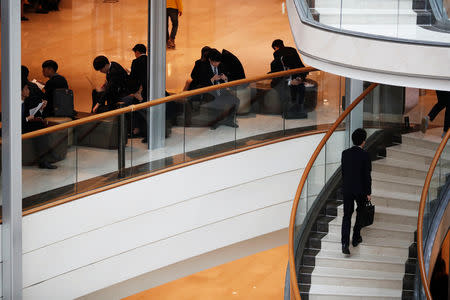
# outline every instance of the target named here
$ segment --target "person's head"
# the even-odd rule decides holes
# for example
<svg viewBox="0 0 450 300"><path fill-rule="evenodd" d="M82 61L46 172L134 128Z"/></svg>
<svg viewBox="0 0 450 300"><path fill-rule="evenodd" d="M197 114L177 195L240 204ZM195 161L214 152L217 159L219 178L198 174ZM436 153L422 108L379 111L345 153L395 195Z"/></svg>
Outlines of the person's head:
<svg viewBox="0 0 450 300"><path fill-rule="evenodd" d="M358 128L353 132L352 137L353 144L356 146L360 146L360 147L364 146L367 136L367 134L365 130L361 128Z"/></svg>
<svg viewBox="0 0 450 300"><path fill-rule="evenodd" d="M57 72L58 68L58 64L53 60L47 60L43 62L42 67L42 71L44 76L49 78L51 77Z"/></svg>
<svg viewBox="0 0 450 300"><path fill-rule="evenodd" d="M201 50L201 59L202 61L206 61L207 59L208 54L211 49L209 46L204 46Z"/></svg>
<svg viewBox="0 0 450 300"><path fill-rule="evenodd" d="M145 45L141 44L137 44L133 47L132 51L135 53L135 57L137 58L141 56L141 55L145 55L147 51L147 49Z"/></svg>
<svg viewBox="0 0 450 300"><path fill-rule="evenodd" d="M281 39L277 39L272 42L272 48L275 52L276 51L284 47L284 43Z"/></svg>
<svg viewBox="0 0 450 300"><path fill-rule="evenodd" d="M22 65L21 68L21 72L22 80L28 81L29 71L29 70L26 66Z"/></svg>
<svg viewBox="0 0 450 300"><path fill-rule="evenodd" d="M93 64L93 66L96 71L99 71L106 74L108 72L110 63L109 62L108 58L104 56L98 56L94 59Z"/></svg>
<svg viewBox="0 0 450 300"><path fill-rule="evenodd" d="M211 65L215 67L218 67L222 60L222 54L216 49L210 49L210 50L207 55L207 57Z"/></svg>
<svg viewBox="0 0 450 300"><path fill-rule="evenodd" d="M22 77L21 86L22 91L21 95L22 101L28 97L29 97L30 92L27 84L27 80L26 82Z"/></svg>

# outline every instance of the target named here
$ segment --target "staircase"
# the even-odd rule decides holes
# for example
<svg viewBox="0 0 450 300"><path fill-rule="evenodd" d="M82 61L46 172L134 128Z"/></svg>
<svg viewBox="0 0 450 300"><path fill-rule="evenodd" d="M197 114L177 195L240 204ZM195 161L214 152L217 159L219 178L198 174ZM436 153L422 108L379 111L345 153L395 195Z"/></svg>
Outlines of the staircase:
<svg viewBox="0 0 450 300"><path fill-rule="evenodd" d="M386 157L373 162L373 188L372 201L376 206L376 211L374 224L361 230L363 241L356 249L350 246L351 256L345 257L341 251L341 225L343 213L342 199L327 204L326 214L317 221L316 232L311 234L303 256L299 279L302 298L311 300L340 299L413 299L413 283L415 271L415 241L418 208L421 192L428 169L438 145L436 142L426 141L417 133L402 135L402 144L387 148ZM432 185L432 192L437 196L438 185L435 179ZM352 225L356 221L353 214Z"/></svg>

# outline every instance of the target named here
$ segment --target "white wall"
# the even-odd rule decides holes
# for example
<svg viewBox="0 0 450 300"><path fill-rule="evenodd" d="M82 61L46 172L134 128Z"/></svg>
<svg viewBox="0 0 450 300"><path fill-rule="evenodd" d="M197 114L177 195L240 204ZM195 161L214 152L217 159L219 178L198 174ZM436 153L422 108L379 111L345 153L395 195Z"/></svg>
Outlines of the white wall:
<svg viewBox="0 0 450 300"><path fill-rule="evenodd" d="M87 197L24 217L23 222L23 237L24 299L73 299L205 253L282 229L288 226L292 200L303 169L323 135L321 134L278 143L180 169Z"/></svg>
<svg viewBox="0 0 450 300"><path fill-rule="evenodd" d="M450 90L450 74L449 70L450 58L450 47L420 45L386 41L347 35L316 28L302 23L293 0L286 1L291 28L297 47L302 54L302 58L306 64L337 75L380 83L401 86L431 89Z"/></svg>

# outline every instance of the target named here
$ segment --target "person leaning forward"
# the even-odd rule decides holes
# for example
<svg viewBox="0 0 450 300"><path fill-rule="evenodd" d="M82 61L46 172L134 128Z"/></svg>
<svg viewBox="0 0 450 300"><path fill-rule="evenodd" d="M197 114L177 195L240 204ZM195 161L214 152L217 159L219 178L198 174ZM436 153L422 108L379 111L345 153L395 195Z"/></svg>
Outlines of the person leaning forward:
<svg viewBox="0 0 450 300"><path fill-rule="evenodd" d="M367 200L371 201L371 187L372 183L371 174L371 160L369 154L363 149L367 136L367 132L363 129L359 128L354 131L352 135L353 147L342 152L342 171L343 183L344 205L344 213L342 223L341 240L343 253L349 255L349 240L352 215L354 211L354 203L356 200L357 206L356 221L353 230L352 244L354 248L363 241L360 232L362 227L361 208Z"/></svg>

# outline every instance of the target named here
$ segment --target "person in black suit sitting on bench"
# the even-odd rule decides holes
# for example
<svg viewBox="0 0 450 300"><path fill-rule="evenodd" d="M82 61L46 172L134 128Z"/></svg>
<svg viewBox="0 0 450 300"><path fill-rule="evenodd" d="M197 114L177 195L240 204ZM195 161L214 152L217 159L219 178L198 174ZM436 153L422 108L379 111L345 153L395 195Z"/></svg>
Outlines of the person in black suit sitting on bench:
<svg viewBox="0 0 450 300"><path fill-rule="evenodd" d="M40 114L48 103L44 100L40 111L33 115L30 114L30 109L33 109L35 107L30 107L30 103L26 100L30 95L30 90L27 84L27 80L22 75L22 92L21 96L22 100L22 134L41 129L45 128L45 126L42 118L37 116L40 112ZM52 153L51 149L49 152L42 155L39 158L38 167L44 169L56 169L57 167L51 164ZM47 135L40 135L42 136L35 137L32 142L34 147L35 147L36 153L40 153L41 149L47 148L49 143Z"/></svg>
<svg viewBox="0 0 450 300"><path fill-rule="evenodd" d="M363 148L367 135L366 131L360 128L355 130L352 135L353 147L344 151L343 150L341 163L343 182L344 206L344 211L341 234L342 250L343 253L349 255L349 240L352 215L354 211L354 203L356 200L357 208L356 221L353 230L352 246L355 247L363 241L359 231L362 229L361 220L360 208L364 205L367 200L371 201L371 187L372 183L371 176L371 160L369 154Z"/></svg>
<svg viewBox="0 0 450 300"><path fill-rule="evenodd" d="M238 125L235 119L238 108L239 108L240 100L225 90L218 90L214 92L204 95L206 104L203 105L222 112L222 118L211 125L212 131L221 125L229 126L237 129ZM222 54L216 49L210 49L207 56L207 61L203 62L199 67L198 76L198 88L220 84L228 81L226 66L221 63L222 59Z"/></svg>
<svg viewBox="0 0 450 300"><path fill-rule="evenodd" d="M51 60L46 60L42 65L42 69L43 75L49 79L45 84L44 90L45 98L48 102L44 113L45 117L53 116L55 115L54 106L54 101L53 97L56 89L68 89L68 84L66 79L62 76L57 73L58 65L55 61Z"/></svg>

